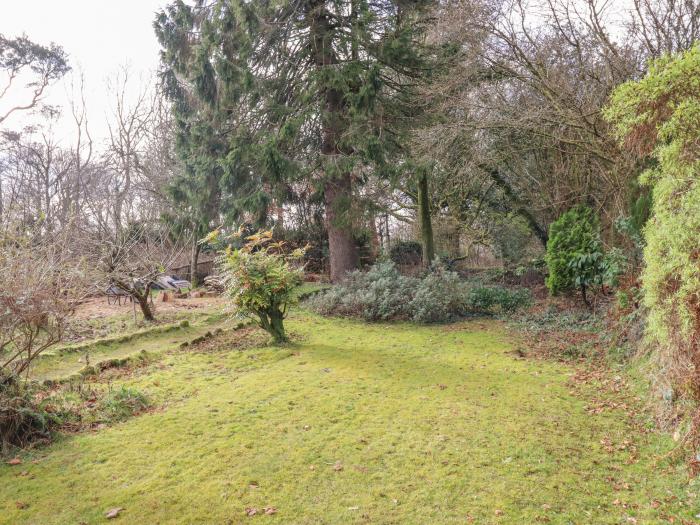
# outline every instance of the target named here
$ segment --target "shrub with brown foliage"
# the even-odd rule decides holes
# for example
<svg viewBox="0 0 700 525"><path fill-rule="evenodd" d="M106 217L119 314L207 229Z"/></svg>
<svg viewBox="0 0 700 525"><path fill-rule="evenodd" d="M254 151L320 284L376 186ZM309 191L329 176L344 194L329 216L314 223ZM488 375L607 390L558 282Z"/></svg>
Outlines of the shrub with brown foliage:
<svg viewBox="0 0 700 525"><path fill-rule="evenodd" d="M0 234L0 447L4 452L11 446L22 446L41 436L46 436L52 418L38 409L26 384L27 375L34 360L62 339L73 310L89 290L90 278L82 258L71 249L72 240L69 231L59 234L7 231Z"/></svg>

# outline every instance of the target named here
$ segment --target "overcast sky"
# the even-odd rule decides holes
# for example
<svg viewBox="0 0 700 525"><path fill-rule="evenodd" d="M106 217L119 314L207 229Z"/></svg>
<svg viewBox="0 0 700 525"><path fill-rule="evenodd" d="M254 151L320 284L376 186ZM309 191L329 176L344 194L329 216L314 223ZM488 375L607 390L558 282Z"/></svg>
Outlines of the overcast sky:
<svg viewBox="0 0 700 525"><path fill-rule="evenodd" d="M67 51L74 72L51 87L47 102L64 108L64 118L52 127L62 142L71 141L73 129L68 113L68 101L73 77L82 70L85 78L87 107L91 133L98 143L107 140L106 115L110 112L111 102L105 79L113 76L125 63L129 66L134 91L139 87L138 77L149 79L157 69L159 48L152 26L157 11L167 5L168 0L0 0L0 33L10 37L26 34L31 40L44 45L54 41ZM16 114L5 122L6 128L19 129L32 121L26 114ZM625 11L631 0L609 0L607 16Z"/></svg>
<svg viewBox="0 0 700 525"><path fill-rule="evenodd" d="M74 73L80 69L84 72L90 127L97 140L104 140L106 136L105 115L109 111L110 101L105 85L106 79L116 73L121 66L128 64L135 80L141 75L146 78L157 70L159 47L152 26L156 11L165 6L169 0L0 0L0 32L8 38L25 33L33 41L43 44L54 42L60 45L67 51ZM72 79L67 78L52 86L48 99L49 103L65 106ZM27 123L27 116L13 116L5 122L6 127L17 129ZM70 135L68 123L64 121L56 125L58 135L67 140Z"/></svg>

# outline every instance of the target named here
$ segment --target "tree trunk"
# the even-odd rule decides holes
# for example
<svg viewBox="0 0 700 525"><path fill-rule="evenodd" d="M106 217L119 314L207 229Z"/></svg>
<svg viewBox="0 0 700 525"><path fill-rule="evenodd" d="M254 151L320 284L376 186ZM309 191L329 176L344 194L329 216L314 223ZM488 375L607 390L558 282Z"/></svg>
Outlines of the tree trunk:
<svg viewBox="0 0 700 525"><path fill-rule="evenodd" d="M145 293L136 295L134 296L136 299L143 315L144 320L150 322L155 321L155 316L154 318L153 312L149 303L150 293L150 286L145 288Z"/></svg>
<svg viewBox="0 0 700 525"><path fill-rule="evenodd" d="M190 282L193 288L199 285L197 273L198 265L198 260L201 250L201 246L196 237L193 241L190 262Z"/></svg>
<svg viewBox="0 0 700 525"><path fill-rule="evenodd" d="M330 180L326 182L324 193L325 199L325 208L329 243L330 275L331 281L335 283L342 281L348 272L357 268L358 262L357 248L354 241L349 217L350 213L348 209L352 193L350 174L344 174L342 178Z"/></svg>
<svg viewBox="0 0 700 525"><path fill-rule="evenodd" d="M426 170L421 170L418 181L418 205L420 229L421 233L422 255L422 264L424 268L428 268L434 259L434 242L431 218L429 197L428 176Z"/></svg>
<svg viewBox="0 0 700 525"><path fill-rule="evenodd" d="M321 85L319 94L321 98L322 109L321 120L321 154L324 165L324 197L330 256L330 277L332 282L340 282L350 270L354 270L358 264L358 253L353 239L351 214L352 206L352 174L348 171L344 171L337 161L344 154L352 153L341 151L340 142L344 125L346 108L343 99L343 93L329 82ZM309 1L307 14L315 66L319 72L338 64L334 48L334 32L325 0Z"/></svg>
<svg viewBox="0 0 700 525"><path fill-rule="evenodd" d="M587 296L587 289L586 285L581 284L581 290L582 296L584 303L589 309L590 310L592 310L592 306Z"/></svg>
<svg viewBox="0 0 700 525"><path fill-rule="evenodd" d="M274 201L273 205L275 213L275 223L273 229L273 231L275 238L282 238L284 233L284 211L283 204L278 201Z"/></svg>
<svg viewBox="0 0 700 525"><path fill-rule="evenodd" d="M381 244L376 224L377 218L376 216L372 216L369 221L370 237L370 241L371 255L373 260L375 260L379 257L381 250Z"/></svg>
<svg viewBox="0 0 700 525"><path fill-rule="evenodd" d="M259 326L269 333L273 338L273 343L278 344L283 343L288 341L283 324L284 316L281 311L277 310L278 311L258 311L257 313L259 320Z"/></svg>
<svg viewBox="0 0 700 525"><path fill-rule="evenodd" d="M270 321L271 333L273 337L275 343L283 343L288 341L283 324L283 316L280 312L276 312L270 316Z"/></svg>

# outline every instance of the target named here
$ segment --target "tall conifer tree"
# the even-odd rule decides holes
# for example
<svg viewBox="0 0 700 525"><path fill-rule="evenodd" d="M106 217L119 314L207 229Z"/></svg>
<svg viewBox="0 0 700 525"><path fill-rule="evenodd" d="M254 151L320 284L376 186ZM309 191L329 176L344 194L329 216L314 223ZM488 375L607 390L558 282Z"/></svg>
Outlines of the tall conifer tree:
<svg viewBox="0 0 700 525"><path fill-rule="evenodd" d="M203 144L188 131L196 123L206 122L224 148L204 152L222 172L219 182L223 209L233 213L242 210L263 212L270 199L282 195L283 185L301 179L315 181L324 196L329 241L331 280L337 281L357 266L358 258L353 235L353 219L357 206L352 189L369 175L390 176L396 171L395 153L401 149L402 121L413 79L425 73L421 48L422 16L427 0L217 0L208 3L198 0L193 6L178 0L157 16L156 30L163 47L164 75L181 122L181 150L190 155Z"/></svg>

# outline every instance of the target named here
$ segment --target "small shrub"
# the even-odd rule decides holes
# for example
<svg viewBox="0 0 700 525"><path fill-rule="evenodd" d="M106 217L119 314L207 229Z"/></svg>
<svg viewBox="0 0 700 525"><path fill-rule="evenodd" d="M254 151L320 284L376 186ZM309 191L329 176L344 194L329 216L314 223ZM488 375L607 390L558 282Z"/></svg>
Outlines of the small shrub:
<svg viewBox="0 0 700 525"><path fill-rule="evenodd" d="M14 448L22 448L40 441L48 441L52 430L60 424L58 416L44 409L35 399L34 394L26 385L13 381L5 381L0 388L0 453L6 455Z"/></svg>
<svg viewBox="0 0 700 525"><path fill-rule="evenodd" d="M600 236L599 220L590 208L583 206L576 206L565 213L551 225L549 239L545 258L549 273L546 284L552 295L569 292L577 289L581 291L585 304L589 304L587 292L595 287L610 286L616 285L617 279L623 272L626 265L626 259L620 250L613 250L605 254Z"/></svg>
<svg viewBox="0 0 700 525"><path fill-rule="evenodd" d="M511 290L507 288L495 286L481 286L470 289L466 302L468 310L474 313L484 313L488 314L505 313L512 313L518 309L529 305L531 301L531 295L528 289L523 288Z"/></svg>
<svg viewBox="0 0 700 525"><path fill-rule="evenodd" d="M553 295L570 291L578 287L577 281L584 273L594 272L596 262L602 255L602 248L600 239L598 219L590 208L583 206L576 206L560 216L551 226L549 240L547 244L546 260L549 272L546 283L548 288Z"/></svg>
<svg viewBox="0 0 700 525"><path fill-rule="evenodd" d="M381 262L366 272L353 272L344 283L314 297L307 303L314 310L323 315L335 315L357 317L370 321L401 319L422 323L446 322L469 313L508 313L529 302L530 296L527 290L510 290L498 287L477 288L470 292L468 284L455 273L436 262L422 278L401 276L393 262Z"/></svg>
<svg viewBox="0 0 700 525"><path fill-rule="evenodd" d="M409 304L415 293L418 283L417 279L400 275L394 262L380 262L373 266L366 272L357 271L350 273L344 283L314 297L309 303L313 310L324 315L341 315L362 318L369 321L376 321L403 318L407 318L410 310Z"/></svg>
<svg viewBox="0 0 700 525"><path fill-rule="evenodd" d="M44 410L33 398L31 386L27 384L26 375L35 359L62 340L76 307L89 290L90 282L88 267L83 257L72 250L70 229L51 236L42 235L40 229L27 231L22 225L5 224L0 235L0 445L4 451L13 446L28 446L34 441L47 438L53 422L53 416Z"/></svg>
<svg viewBox="0 0 700 525"><path fill-rule="evenodd" d="M122 386L121 388L109 392L104 398L100 400L99 413L99 419L104 422L115 422L122 421L148 408L149 402L146 396L138 390Z"/></svg>
<svg viewBox="0 0 700 525"><path fill-rule="evenodd" d="M413 322L426 323L444 322L466 313L466 285L455 272L448 271L437 262L428 274L418 283L412 301L407 305Z"/></svg>
<svg viewBox="0 0 700 525"><path fill-rule="evenodd" d="M304 253L304 249L298 249L289 254L284 253L284 242L272 242L272 232L267 231L246 237L246 243L239 249L227 248L220 260L226 290L238 314L253 319L272 336L275 343L288 341L283 323L290 305L296 300L295 288L302 283L303 270L292 268L291 263L301 258ZM213 234L208 240L217 236Z"/></svg>
<svg viewBox="0 0 700 525"><path fill-rule="evenodd" d="M390 248L389 253L389 257L394 264L407 265L414 264L412 265L420 264L422 257L422 247L420 243L415 241L399 241Z"/></svg>

